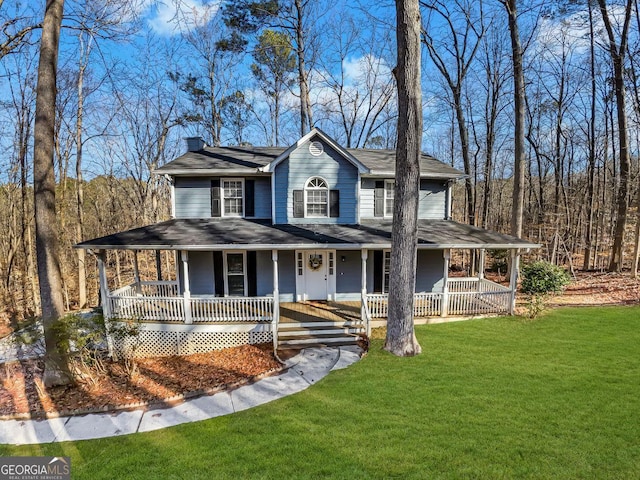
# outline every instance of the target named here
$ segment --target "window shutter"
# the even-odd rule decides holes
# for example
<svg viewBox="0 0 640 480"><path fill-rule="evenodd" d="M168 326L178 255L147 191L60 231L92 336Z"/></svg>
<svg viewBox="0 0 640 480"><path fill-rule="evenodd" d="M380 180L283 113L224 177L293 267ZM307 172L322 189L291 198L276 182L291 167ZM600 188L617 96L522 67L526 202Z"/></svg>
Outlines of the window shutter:
<svg viewBox="0 0 640 480"><path fill-rule="evenodd" d="M383 273L383 264L384 260L383 251L379 250L374 250L373 261L373 291L376 293L382 293Z"/></svg>
<svg viewBox="0 0 640 480"><path fill-rule="evenodd" d="M248 296L252 297L257 296L257 256L256 251L247 251L247 277Z"/></svg>
<svg viewBox="0 0 640 480"><path fill-rule="evenodd" d="M385 209L385 181L375 181L374 200L374 216L379 217L384 217Z"/></svg>
<svg viewBox="0 0 640 480"><path fill-rule="evenodd" d="M213 251L214 273L215 295L220 297L224 296L224 277L223 254L221 251Z"/></svg>
<svg viewBox="0 0 640 480"><path fill-rule="evenodd" d="M330 190L330 196L329 205L330 217L335 218L340 217L340 200L339 202L340 194L340 190Z"/></svg>
<svg viewBox="0 0 640 480"><path fill-rule="evenodd" d="M244 196L245 194L244 217L255 217L255 180L245 180L245 189Z"/></svg>
<svg viewBox="0 0 640 480"><path fill-rule="evenodd" d="M211 182L211 217L221 217L221 210L222 206L221 197L220 178L214 178Z"/></svg>
<svg viewBox="0 0 640 480"><path fill-rule="evenodd" d="M293 190L293 218L304 218L304 190Z"/></svg>

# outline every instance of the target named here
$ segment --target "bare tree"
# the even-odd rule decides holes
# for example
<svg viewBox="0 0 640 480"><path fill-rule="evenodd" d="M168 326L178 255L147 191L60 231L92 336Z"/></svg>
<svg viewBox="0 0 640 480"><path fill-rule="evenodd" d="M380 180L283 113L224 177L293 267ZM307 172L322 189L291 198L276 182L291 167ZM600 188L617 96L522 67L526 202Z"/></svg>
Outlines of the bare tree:
<svg viewBox="0 0 640 480"><path fill-rule="evenodd" d="M371 47L376 39L381 40L383 45L391 43L386 33L380 32L373 27L369 36L362 33L353 17L345 16L331 30L330 36L335 47L326 49L323 65L322 83L326 85L330 92L321 103L321 110L325 115L324 122L335 124L335 138L340 140L348 148L371 146L381 137L378 132L385 124L396 119L386 114L387 107L393 104L394 88L393 79L390 73L390 68L385 60L385 52L381 50L374 52Z"/></svg>
<svg viewBox="0 0 640 480"><path fill-rule="evenodd" d="M514 113L515 119L514 142L514 168L511 225L511 234L518 237L522 236L523 224L526 158L525 153L525 107L526 101L524 71L523 66L523 49L521 43L518 21L518 13L516 0L500 0L506 10L511 41L514 90Z"/></svg>
<svg viewBox="0 0 640 480"><path fill-rule="evenodd" d="M482 1L457 0L453 1L430 0L421 2L422 6L427 9L426 21L423 30L423 42L426 46L430 59L444 79L450 91L457 124L463 162L464 171L467 176L465 180L465 189L467 205L467 220L470 225L475 225L476 213L475 188L473 177L476 171L472 171L468 128L463 101L463 89L465 80L484 36L486 28L484 20L483 5ZM443 28L435 27L443 24ZM462 20L457 22L458 16ZM449 66L450 61L454 66Z"/></svg>
<svg viewBox="0 0 640 480"><path fill-rule="evenodd" d="M626 110L625 67L625 61L633 4L633 0L627 0L625 8L622 28L617 38L608 12L606 0L598 0L601 14L607 35L609 52L614 72L614 87L617 111L620 182L617 201L617 209L615 233L609 271L621 271L623 264L623 254L624 240L629 202L629 185L631 170L631 163L629 149L627 118Z"/></svg>
<svg viewBox="0 0 640 480"><path fill-rule="evenodd" d="M36 23L32 18L24 16L22 11L17 14L6 15L3 11L0 15L0 59L17 50L21 45L27 41L32 31L41 27L41 25ZM5 0L0 0L0 11L2 8ZM20 5L16 5L16 10L20 8Z"/></svg>
<svg viewBox="0 0 640 480"><path fill-rule="evenodd" d="M62 283L58 247L58 229L55 199L55 175L53 161L56 95L56 79L59 39L62 19L64 0L48 0L44 17L36 93L36 114L34 132L34 195L36 226L36 250L41 304L46 346L44 378L45 386L64 385L72 381L66 357L59 347L60 335L59 320L64 314L62 290Z"/></svg>
<svg viewBox="0 0 640 480"><path fill-rule="evenodd" d="M417 226L422 126L421 62L420 40L421 22L418 0L396 0L398 65L394 71L398 87L398 142L396 152L396 174L390 273L388 325L384 349L398 356L413 356L421 353L421 348L415 336L413 319L417 253Z"/></svg>

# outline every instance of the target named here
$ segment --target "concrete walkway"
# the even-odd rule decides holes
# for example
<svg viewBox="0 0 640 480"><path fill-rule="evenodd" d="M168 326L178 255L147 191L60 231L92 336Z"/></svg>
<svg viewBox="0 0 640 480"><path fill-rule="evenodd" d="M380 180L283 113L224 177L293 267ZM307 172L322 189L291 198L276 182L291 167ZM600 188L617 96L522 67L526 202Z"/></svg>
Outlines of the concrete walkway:
<svg viewBox="0 0 640 480"><path fill-rule="evenodd" d="M303 350L286 362L287 369L279 375L266 378L233 390L187 400L173 407L144 410L126 411L55 418L42 420L8 420L0 422L0 444L9 444L18 445L94 439L156 430L184 423L208 419L241 411L302 391L325 376L331 371L348 367L360 359L363 350L355 346L327 348L312 348Z"/></svg>

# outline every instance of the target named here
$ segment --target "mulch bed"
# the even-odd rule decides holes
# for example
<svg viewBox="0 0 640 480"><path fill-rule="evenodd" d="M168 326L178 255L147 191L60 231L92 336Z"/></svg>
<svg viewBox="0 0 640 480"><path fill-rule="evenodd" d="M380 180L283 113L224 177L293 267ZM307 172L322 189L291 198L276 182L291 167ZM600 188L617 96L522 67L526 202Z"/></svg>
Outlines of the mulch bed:
<svg viewBox="0 0 640 480"><path fill-rule="evenodd" d="M43 365L42 360L33 360L7 363L0 366L0 416L15 416L21 414L29 414L34 417L59 415L74 412L84 413L111 409L115 407L162 403L171 398L192 396L243 383L262 375L280 369L282 365L274 358L271 344L241 346L207 353L182 356L158 357L137 359L135 375L130 375L125 364L121 362L105 362L106 371L99 373L92 370L94 381L85 380L71 386L45 389L42 381Z"/></svg>

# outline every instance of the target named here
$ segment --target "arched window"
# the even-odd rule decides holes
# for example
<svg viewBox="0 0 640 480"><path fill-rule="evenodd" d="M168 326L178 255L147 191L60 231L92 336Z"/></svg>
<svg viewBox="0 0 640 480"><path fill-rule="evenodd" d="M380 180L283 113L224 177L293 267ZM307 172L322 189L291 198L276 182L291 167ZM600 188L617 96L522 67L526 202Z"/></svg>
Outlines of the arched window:
<svg viewBox="0 0 640 480"><path fill-rule="evenodd" d="M327 182L320 177L312 177L307 182L305 186L305 207L306 217L329 217L329 206L328 202L329 198L329 191Z"/></svg>

